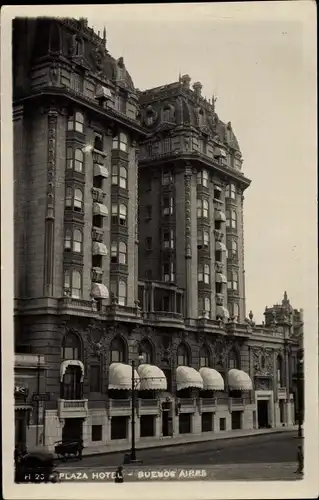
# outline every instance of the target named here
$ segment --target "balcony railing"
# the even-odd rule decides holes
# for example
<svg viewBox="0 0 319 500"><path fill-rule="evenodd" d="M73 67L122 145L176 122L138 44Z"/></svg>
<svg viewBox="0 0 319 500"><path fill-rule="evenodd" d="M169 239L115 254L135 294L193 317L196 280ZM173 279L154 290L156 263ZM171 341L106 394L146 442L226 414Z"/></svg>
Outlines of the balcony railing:
<svg viewBox="0 0 319 500"><path fill-rule="evenodd" d="M156 311L152 312L144 312L143 315L145 318L151 321L166 322L164 323L171 322L175 324L184 324L184 322L183 315L179 313L175 312L161 311Z"/></svg>
<svg viewBox="0 0 319 500"><path fill-rule="evenodd" d="M160 413L160 403L158 399L138 399L137 406L137 411L138 415L144 414L154 414L156 415Z"/></svg>
<svg viewBox="0 0 319 500"><path fill-rule="evenodd" d="M215 411L217 406L217 398L200 398L199 401L199 409L200 413L210 411Z"/></svg>
<svg viewBox="0 0 319 500"><path fill-rule="evenodd" d="M42 355L39 356L34 354L15 354L14 360L15 364L15 367L20 367L37 368L39 367L43 368L45 364L45 357Z"/></svg>
<svg viewBox="0 0 319 500"><path fill-rule="evenodd" d="M120 409L130 409L131 407L131 399L110 399L109 402L109 408Z"/></svg>
<svg viewBox="0 0 319 500"><path fill-rule="evenodd" d="M58 414L59 418L87 418L88 412L88 399L78 400L72 400L58 399Z"/></svg>
<svg viewBox="0 0 319 500"><path fill-rule="evenodd" d="M190 412L194 412L196 407L196 402L195 398L182 398L177 400L177 404L179 405L179 411L183 413L184 412L186 413Z"/></svg>

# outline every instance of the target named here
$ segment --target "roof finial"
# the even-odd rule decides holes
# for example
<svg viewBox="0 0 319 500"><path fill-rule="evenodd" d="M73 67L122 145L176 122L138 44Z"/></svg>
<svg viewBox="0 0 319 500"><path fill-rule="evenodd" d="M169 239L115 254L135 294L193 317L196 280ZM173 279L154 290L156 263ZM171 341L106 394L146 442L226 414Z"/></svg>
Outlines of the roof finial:
<svg viewBox="0 0 319 500"><path fill-rule="evenodd" d="M182 79L181 72L179 72L179 83L181 83Z"/></svg>
<svg viewBox="0 0 319 500"><path fill-rule="evenodd" d="M106 28L104 25L103 32L103 41L105 44L106 40Z"/></svg>
<svg viewBox="0 0 319 500"><path fill-rule="evenodd" d="M212 100L212 106L214 113L215 111L215 104L217 100L217 96L216 98L214 94L213 93Z"/></svg>

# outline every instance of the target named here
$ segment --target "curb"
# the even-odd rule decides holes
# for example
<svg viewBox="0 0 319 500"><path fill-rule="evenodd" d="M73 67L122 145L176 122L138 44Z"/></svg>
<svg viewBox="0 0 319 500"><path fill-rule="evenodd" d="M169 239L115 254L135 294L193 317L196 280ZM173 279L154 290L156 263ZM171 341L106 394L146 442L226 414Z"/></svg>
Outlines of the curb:
<svg viewBox="0 0 319 500"><path fill-rule="evenodd" d="M150 446L144 445L146 446L136 447L136 451L151 449L168 448L187 445L190 445L215 441L224 441L232 439L241 439L264 435L275 434L290 432L295 432L295 429L288 429L284 431L280 429L274 429L273 431L256 433L249 435L237 435L217 438L215 437L210 439L204 440L202 439L198 440L194 440L187 442L173 442L167 445L157 444ZM129 452L129 448L121 450L112 450L95 453L82 454L83 460L87 457L101 456L114 454L125 453Z"/></svg>

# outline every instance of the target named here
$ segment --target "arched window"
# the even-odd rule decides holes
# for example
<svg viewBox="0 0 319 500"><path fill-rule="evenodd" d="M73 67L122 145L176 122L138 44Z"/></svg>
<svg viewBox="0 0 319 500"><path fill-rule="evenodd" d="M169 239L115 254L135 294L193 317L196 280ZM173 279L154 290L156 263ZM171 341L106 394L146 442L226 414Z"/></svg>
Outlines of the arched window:
<svg viewBox="0 0 319 500"><path fill-rule="evenodd" d="M82 235L82 231L78 229L74 229L73 234L73 251L79 253L83 252L82 251L82 241L83 237Z"/></svg>
<svg viewBox="0 0 319 500"><path fill-rule="evenodd" d="M231 245L231 255L233 258L237 258L238 256L238 245L236 240L232 240Z"/></svg>
<svg viewBox="0 0 319 500"><path fill-rule="evenodd" d="M127 264L127 244L121 241L119 243L119 249L118 253L119 263L122 264Z"/></svg>
<svg viewBox="0 0 319 500"><path fill-rule="evenodd" d="M210 268L208 264L199 264L198 267L198 282L204 282L205 284L209 284L210 282Z"/></svg>
<svg viewBox="0 0 319 500"><path fill-rule="evenodd" d="M112 185L118 185L122 188L127 190L128 175L127 168L123 166L118 167L118 165L113 165L112 168Z"/></svg>
<svg viewBox="0 0 319 500"><path fill-rule="evenodd" d="M238 289L238 274L236 271L228 270L227 275L227 285L228 289L234 290L237 291Z"/></svg>
<svg viewBox="0 0 319 500"><path fill-rule="evenodd" d="M78 172L82 172L83 170L84 156L83 150L79 149L74 150L73 148L69 147L67 149L67 168L69 169L73 169Z"/></svg>
<svg viewBox="0 0 319 500"><path fill-rule="evenodd" d="M199 358L200 364L199 362L200 367L209 367L210 362L209 361L209 353L208 348L204 345L202 345L200 349L200 353Z"/></svg>
<svg viewBox="0 0 319 500"><path fill-rule="evenodd" d="M278 388L282 387L283 379L283 365L282 358L283 357L279 356L277 358L277 386Z"/></svg>
<svg viewBox="0 0 319 500"><path fill-rule="evenodd" d="M118 304L124 306L126 305L127 301L127 283L124 279L120 279L119 282L118 300Z"/></svg>
<svg viewBox="0 0 319 500"><path fill-rule="evenodd" d="M119 186L124 189L127 189L127 180L128 174L127 170L124 166L120 166L119 181Z"/></svg>
<svg viewBox="0 0 319 500"><path fill-rule="evenodd" d="M170 122L171 120L171 108L169 106L165 106L162 111L162 121Z"/></svg>
<svg viewBox="0 0 319 500"><path fill-rule="evenodd" d="M145 339L144 338L140 344L140 348L143 355L143 363L149 364L153 364L153 348L149 340Z"/></svg>
<svg viewBox="0 0 319 500"><path fill-rule="evenodd" d="M233 349L229 352L228 361L228 369L239 369L238 356L235 350Z"/></svg>
<svg viewBox="0 0 319 500"><path fill-rule="evenodd" d="M61 347L61 359L64 360L80 360L82 356L81 349L81 344L80 340L77 335L76 335L72 333L68 333L68 334L64 336Z"/></svg>
<svg viewBox="0 0 319 500"><path fill-rule="evenodd" d="M122 204L120 204L119 207L119 222L121 226L126 226L127 224L127 209L126 205Z"/></svg>
<svg viewBox="0 0 319 500"><path fill-rule="evenodd" d="M80 272L74 270L72 273L72 289L71 293L72 297L76 298L80 298L82 294L82 277Z"/></svg>
<svg viewBox="0 0 319 500"><path fill-rule="evenodd" d="M199 198L197 200L197 217L208 218L209 212L209 207L208 200Z"/></svg>
<svg viewBox="0 0 319 500"><path fill-rule="evenodd" d="M65 250L70 251L72 247L72 233L71 229L67 229L65 232L65 241L64 246Z"/></svg>
<svg viewBox="0 0 319 500"><path fill-rule="evenodd" d="M125 363L126 359L126 346L122 338L120 337L116 337L112 340L110 348L111 356L111 363L114 362L120 362Z"/></svg>
<svg viewBox="0 0 319 500"><path fill-rule="evenodd" d="M231 185L227 185L225 194L226 198L229 198L236 199L236 186L233 184L229 184Z"/></svg>
<svg viewBox="0 0 319 500"><path fill-rule="evenodd" d="M211 311L211 302L210 297L206 296L199 295L198 298L198 313L200 316L204 313L205 314L206 313L209 315Z"/></svg>
<svg viewBox="0 0 319 500"><path fill-rule="evenodd" d="M73 189L72 187L68 187L66 188L65 205L67 207L72 207L73 205Z"/></svg>
<svg viewBox="0 0 319 500"><path fill-rule="evenodd" d="M232 210L231 213L231 227L234 229L238 228L237 227L237 214L235 210Z"/></svg>
<svg viewBox="0 0 319 500"><path fill-rule="evenodd" d="M190 361L189 356L189 352L186 345L183 343L181 343L178 348L177 353L177 365L180 366L189 366Z"/></svg>
<svg viewBox="0 0 319 500"><path fill-rule="evenodd" d="M74 202L73 207L75 211L83 211L83 193L81 189L77 188L74 191Z"/></svg>
<svg viewBox="0 0 319 500"><path fill-rule="evenodd" d="M61 386L61 398L68 400L82 399L82 388L83 386L81 382L82 374L81 367L70 365L66 369ZM82 356L81 342L77 335L69 333L63 339L61 347L61 360L81 360Z"/></svg>

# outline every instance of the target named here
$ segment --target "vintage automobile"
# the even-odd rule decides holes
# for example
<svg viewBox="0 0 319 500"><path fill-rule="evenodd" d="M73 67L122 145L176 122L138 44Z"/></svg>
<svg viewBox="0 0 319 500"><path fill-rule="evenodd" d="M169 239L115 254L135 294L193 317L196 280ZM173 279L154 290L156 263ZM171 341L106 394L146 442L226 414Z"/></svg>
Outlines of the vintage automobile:
<svg viewBox="0 0 319 500"><path fill-rule="evenodd" d="M82 440L70 440L68 441L60 441L55 443L55 452L58 458L64 461L68 458L72 456L77 457L82 460L82 456L83 444Z"/></svg>
<svg viewBox="0 0 319 500"><path fill-rule="evenodd" d="M15 466L15 482L20 483L55 483L59 481L59 474L55 467L54 458L53 454L42 450L36 451L36 450L25 454L16 461Z"/></svg>

